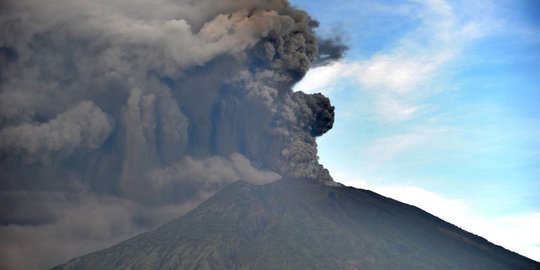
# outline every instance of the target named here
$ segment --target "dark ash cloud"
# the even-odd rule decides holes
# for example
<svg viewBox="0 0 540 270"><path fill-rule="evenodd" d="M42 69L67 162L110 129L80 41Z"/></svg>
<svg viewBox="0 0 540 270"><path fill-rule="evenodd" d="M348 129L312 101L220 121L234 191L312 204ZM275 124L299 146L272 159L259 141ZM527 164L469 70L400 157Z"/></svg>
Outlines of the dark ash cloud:
<svg viewBox="0 0 540 270"><path fill-rule="evenodd" d="M318 54L315 60L311 66L323 66L341 59L344 57L349 48L342 40L339 36L338 37L326 38L319 38L318 45Z"/></svg>
<svg viewBox="0 0 540 270"><path fill-rule="evenodd" d="M333 180L326 169L318 163L316 139L333 126L334 110L327 98L320 94L311 95L292 91L291 87L302 78L312 65L343 56L337 41L318 43L313 30L318 23L283 0L172 1L122 0L107 1L57 0L47 1L20 0L3 2L0 11L0 211L0 269L40 269L102 247L158 225L183 213L227 184L239 179L260 183L270 182L285 176L306 177L332 184Z"/></svg>

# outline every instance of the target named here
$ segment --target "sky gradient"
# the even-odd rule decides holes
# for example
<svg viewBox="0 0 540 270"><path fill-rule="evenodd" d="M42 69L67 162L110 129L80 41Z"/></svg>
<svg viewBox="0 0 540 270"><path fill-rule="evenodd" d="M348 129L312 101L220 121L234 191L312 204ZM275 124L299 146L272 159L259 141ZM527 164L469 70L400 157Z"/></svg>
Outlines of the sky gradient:
<svg viewBox="0 0 540 270"><path fill-rule="evenodd" d="M430 0L408 1L316 1L298 0L291 3L304 9L322 23L318 33L324 37L340 37L350 47L345 59L331 65L312 69L294 89L313 93L321 92L329 96L336 109L336 122L332 131L318 139L320 162L326 166L337 181L356 187L366 188L420 207L448 221L498 244L536 260L540 260L540 200L540 61L540 4L536 1L458 1Z"/></svg>

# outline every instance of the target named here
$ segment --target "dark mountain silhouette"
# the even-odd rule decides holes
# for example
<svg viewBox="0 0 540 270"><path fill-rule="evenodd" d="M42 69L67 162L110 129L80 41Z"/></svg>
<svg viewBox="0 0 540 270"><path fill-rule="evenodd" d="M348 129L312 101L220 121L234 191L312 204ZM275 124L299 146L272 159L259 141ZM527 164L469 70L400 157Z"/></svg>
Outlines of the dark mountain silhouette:
<svg viewBox="0 0 540 270"><path fill-rule="evenodd" d="M289 180L258 186L239 181L227 187L189 213L152 231L140 235L111 247L70 261L53 269L416 269L540 269L539 263L495 245L478 236L471 234L420 209L382 196L370 191L346 187L336 187L324 185L312 180L302 179Z"/></svg>

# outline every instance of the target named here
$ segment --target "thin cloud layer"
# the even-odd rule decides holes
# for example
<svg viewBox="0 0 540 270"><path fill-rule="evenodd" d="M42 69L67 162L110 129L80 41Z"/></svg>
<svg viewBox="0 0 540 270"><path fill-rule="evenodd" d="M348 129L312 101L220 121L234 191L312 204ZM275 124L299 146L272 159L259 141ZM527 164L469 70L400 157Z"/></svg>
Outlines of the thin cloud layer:
<svg viewBox="0 0 540 270"><path fill-rule="evenodd" d="M382 120L393 122L400 122L412 119L419 113L422 106L416 103L417 96L422 96L430 81L454 59L458 56L462 48L468 43L479 36L478 27L479 22L460 21L454 10L445 0L424 0L410 3L419 6L404 13L410 17L418 20L419 24L417 28L404 34L391 50L376 53L369 58L355 61L336 62L329 65L312 69L301 82L296 85L295 89L304 91L329 93L334 89L340 88L339 83L350 82L363 91L369 92L376 100L374 107ZM393 14L395 9L383 11Z"/></svg>

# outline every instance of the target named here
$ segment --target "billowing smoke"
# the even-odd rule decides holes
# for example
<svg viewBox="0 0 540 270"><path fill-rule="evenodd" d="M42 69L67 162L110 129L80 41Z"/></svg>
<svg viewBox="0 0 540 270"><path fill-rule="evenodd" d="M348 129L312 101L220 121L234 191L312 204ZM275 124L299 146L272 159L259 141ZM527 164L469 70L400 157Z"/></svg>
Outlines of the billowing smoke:
<svg viewBox="0 0 540 270"><path fill-rule="evenodd" d="M320 94L310 95L290 90L316 60L321 63L341 56L344 48L336 48L333 41L324 41L320 55L313 28L319 25L304 12L291 7L286 0L179 0L175 1L75 0L17 0L0 3L0 269L41 269L115 242L158 225L183 213L227 184L239 179L265 184L283 177L305 177L328 183L333 182L327 170L318 163L316 138L333 127L334 109L327 98Z"/></svg>

